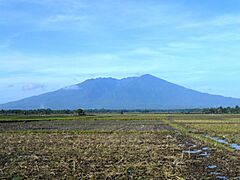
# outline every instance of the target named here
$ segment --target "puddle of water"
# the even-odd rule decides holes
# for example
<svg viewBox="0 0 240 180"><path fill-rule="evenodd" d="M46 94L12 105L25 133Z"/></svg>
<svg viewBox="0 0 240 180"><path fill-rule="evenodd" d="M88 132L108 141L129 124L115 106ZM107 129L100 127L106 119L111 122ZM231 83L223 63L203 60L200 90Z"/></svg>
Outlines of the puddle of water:
<svg viewBox="0 0 240 180"><path fill-rule="evenodd" d="M208 150L210 148L208 147L203 147L202 150Z"/></svg>
<svg viewBox="0 0 240 180"><path fill-rule="evenodd" d="M228 142L226 140L215 137L212 137L208 135L206 135L206 137L220 143L224 144L228 144Z"/></svg>
<svg viewBox="0 0 240 180"><path fill-rule="evenodd" d="M189 142L186 142L186 145L191 146L193 148L197 147L197 145Z"/></svg>
<svg viewBox="0 0 240 180"><path fill-rule="evenodd" d="M209 165L208 168L210 169L214 169L218 167L215 165Z"/></svg>
<svg viewBox="0 0 240 180"><path fill-rule="evenodd" d="M207 151L208 149L209 151L209 147L205 146L207 147L202 147L202 151L205 151L199 155L204 156L208 157L209 155Z"/></svg>
<svg viewBox="0 0 240 180"><path fill-rule="evenodd" d="M216 137L212 137L208 135L204 136L206 137L217 142L228 145L232 148L236 150L240 150L240 145L239 145L235 143L231 143L233 144L228 143L225 139L221 139Z"/></svg>
<svg viewBox="0 0 240 180"><path fill-rule="evenodd" d="M216 179L222 179L226 180L229 179L225 176L216 176Z"/></svg>
<svg viewBox="0 0 240 180"><path fill-rule="evenodd" d="M208 157L210 155L206 152L204 152L199 155L201 156Z"/></svg>
<svg viewBox="0 0 240 180"><path fill-rule="evenodd" d="M230 144L230 145L233 149L240 150L240 145L233 143L234 144Z"/></svg>
<svg viewBox="0 0 240 180"><path fill-rule="evenodd" d="M184 144L180 144L177 146L181 147L185 147L185 145Z"/></svg>
<svg viewBox="0 0 240 180"><path fill-rule="evenodd" d="M216 172L211 172L208 174L213 175L220 175L222 173Z"/></svg>
<svg viewBox="0 0 240 180"><path fill-rule="evenodd" d="M202 152L202 150L189 150L187 151L181 151L184 153L193 154L197 154Z"/></svg>

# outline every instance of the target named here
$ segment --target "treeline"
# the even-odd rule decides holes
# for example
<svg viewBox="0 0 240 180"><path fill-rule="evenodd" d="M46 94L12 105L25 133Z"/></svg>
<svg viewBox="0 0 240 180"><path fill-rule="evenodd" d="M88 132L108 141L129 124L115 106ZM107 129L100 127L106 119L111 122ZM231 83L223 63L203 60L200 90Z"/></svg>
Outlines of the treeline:
<svg viewBox="0 0 240 180"><path fill-rule="evenodd" d="M121 110L101 109L89 109L85 110L81 109L73 110L61 110L41 109L36 109L34 110L0 110L0 114L7 115L52 115L56 114L63 115L77 115L94 114L101 113L99 114L110 113L124 114L127 113L187 113L185 114L192 113L202 113L201 109L182 109L176 110L178 109L172 110L165 110L145 109L144 110L140 109L131 110L125 109Z"/></svg>
<svg viewBox="0 0 240 180"><path fill-rule="evenodd" d="M130 109L132 110L126 109L119 110L103 109L89 109L84 111L87 113L118 113L122 114L127 113L200 113L203 111L200 109L172 109L168 110L154 109Z"/></svg>
<svg viewBox="0 0 240 180"><path fill-rule="evenodd" d="M56 114L63 115L83 115L87 114L104 113L116 113L120 114L131 113L170 113L175 114L179 113L184 114L240 114L240 106L235 106L237 107L225 107L227 108L222 107L214 108L194 109L177 109L165 110L145 109L141 109L129 110L125 109L121 110L99 109L91 109L85 110L81 109L73 110L59 110L45 109L25 110L0 110L0 114L5 115L52 115Z"/></svg>
<svg viewBox="0 0 240 180"><path fill-rule="evenodd" d="M74 110L59 110L43 109L36 109L32 110L0 110L0 114L7 115L12 115L10 114L17 115L43 115L60 114L73 114L78 113Z"/></svg>
<svg viewBox="0 0 240 180"><path fill-rule="evenodd" d="M237 106L233 108L232 107L228 107L224 108L225 107L214 108L210 108L204 109L203 108L202 113L207 114L240 114L240 107L238 106Z"/></svg>
<svg viewBox="0 0 240 180"><path fill-rule="evenodd" d="M129 110L127 109L119 110L99 109L95 109L85 110L86 113L122 113L120 114L127 113L164 113L183 114L240 114L240 107L238 106L234 107L230 107L222 108L224 107L212 108L202 108L184 109L171 109L167 110L151 109L141 109Z"/></svg>

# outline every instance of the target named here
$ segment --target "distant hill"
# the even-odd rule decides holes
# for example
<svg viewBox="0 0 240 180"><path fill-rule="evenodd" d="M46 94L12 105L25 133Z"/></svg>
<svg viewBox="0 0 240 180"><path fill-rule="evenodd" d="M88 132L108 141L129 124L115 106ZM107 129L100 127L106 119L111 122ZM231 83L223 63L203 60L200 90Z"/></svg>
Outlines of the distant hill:
<svg viewBox="0 0 240 180"><path fill-rule="evenodd" d="M94 108L101 109L99 108L114 109L175 109L192 108L215 107L224 106L222 107L240 105L240 99L207 94L192 90L166 81L150 75L144 75L139 77L131 77L118 80L113 78L100 78L87 80L79 84L60 89L56 91L36 96L31 97L21 100L0 105L0 109L35 109L40 108L63 109L75 109L79 108L90 109Z"/></svg>

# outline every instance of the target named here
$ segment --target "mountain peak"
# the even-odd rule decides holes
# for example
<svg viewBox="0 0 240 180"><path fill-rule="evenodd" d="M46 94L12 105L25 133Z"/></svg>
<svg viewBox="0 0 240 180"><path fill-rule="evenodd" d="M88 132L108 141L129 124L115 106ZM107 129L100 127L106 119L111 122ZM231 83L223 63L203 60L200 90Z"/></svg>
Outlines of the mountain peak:
<svg viewBox="0 0 240 180"><path fill-rule="evenodd" d="M158 78L150 74L145 74L139 77L140 78Z"/></svg>
<svg viewBox="0 0 240 180"><path fill-rule="evenodd" d="M202 93L189 89L183 87L169 82L149 74L146 74L139 77L130 77L121 79L107 78L102 78L90 79L78 84L52 92L37 96L28 98L18 101L0 105L0 109L37 109L43 107L54 109L76 109L80 107L86 109L92 109L96 108L99 109L103 108L110 109L165 109L188 108L215 107L222 106L226 107L240 105L240 99L229 98Z"/></svg>
<svg viewBox="0 0 240 180"><path fill-rule="evenodd" d="M138 77L139 80L146 83L146 82L151 83L158 83L169 84L167 85L173 84L163 79L157 77L150 74L144 74L146 75L141 75L143 76Z"/></svg>

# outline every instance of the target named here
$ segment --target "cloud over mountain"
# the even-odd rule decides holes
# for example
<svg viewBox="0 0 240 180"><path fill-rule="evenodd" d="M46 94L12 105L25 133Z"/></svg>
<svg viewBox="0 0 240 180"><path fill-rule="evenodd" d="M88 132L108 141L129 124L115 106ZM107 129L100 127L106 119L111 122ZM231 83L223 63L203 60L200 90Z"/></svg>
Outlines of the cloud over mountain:
<svg viewBox="0 0 240 180"><path fill-rule="evenodd" d="M215 107L222 106L233 106L240 105L240 99L223 97L223 96L212 95L192 90L169 82L148 74L138 77L130 77L122 79L106 78L89 79L79 84L63 88L53 92L47 93L37 96L35 96L21 100L0 105L0 108L9 109L35 109L45 107L43 108L60 109L74 109L81 108L90 109L94 108L101 109L99 108L114 109L167 109L190 108Z"/></svg>

